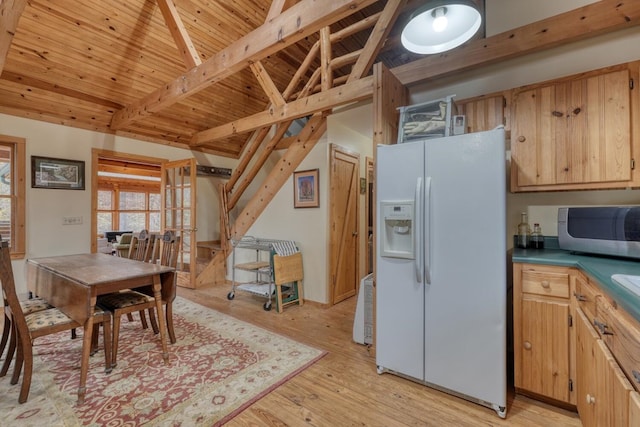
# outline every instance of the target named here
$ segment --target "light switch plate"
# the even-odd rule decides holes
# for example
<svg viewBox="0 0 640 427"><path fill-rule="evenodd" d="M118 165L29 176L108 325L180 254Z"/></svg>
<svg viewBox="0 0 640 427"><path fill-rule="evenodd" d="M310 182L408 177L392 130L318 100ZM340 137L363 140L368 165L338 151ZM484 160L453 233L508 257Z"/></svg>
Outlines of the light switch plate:
<svg viewBox="0 0 640 427"><path fill-rule="evenodd" d="M83 217L81 216L76 216L72 217L63 217L62 220L62 225L81 225L83 222Z"/></svg>

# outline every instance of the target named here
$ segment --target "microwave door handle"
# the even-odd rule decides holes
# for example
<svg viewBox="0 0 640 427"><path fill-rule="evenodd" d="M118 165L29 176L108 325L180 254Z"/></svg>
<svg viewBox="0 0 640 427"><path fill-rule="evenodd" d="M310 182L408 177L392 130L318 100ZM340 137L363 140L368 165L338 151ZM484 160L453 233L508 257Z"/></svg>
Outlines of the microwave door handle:
<svg viewBox="0 0 640 427"><path fill-rule="evenodd" d="M431 177L426 177L425 184L425 188L424 192L425 196L424 212L422 220L424 221L424 228L423 237L424 241L423 245L424 249L424 256L423 256L425 280L425 284L431 284L431 271L430 254L431 250L430 246L431 242L430 217L431 205L431 190L432 182Z"/></svg>
<svg viewBox="0 0 640 427"><path fill-rule="evenodd" d="M422 228L422 177L418 177L416 184L414 202L414 226L415 228L413 236L414 254L414 263L417 283L422 283L423 279L423 272L424 270L422 252L423 243Z"/></svg>

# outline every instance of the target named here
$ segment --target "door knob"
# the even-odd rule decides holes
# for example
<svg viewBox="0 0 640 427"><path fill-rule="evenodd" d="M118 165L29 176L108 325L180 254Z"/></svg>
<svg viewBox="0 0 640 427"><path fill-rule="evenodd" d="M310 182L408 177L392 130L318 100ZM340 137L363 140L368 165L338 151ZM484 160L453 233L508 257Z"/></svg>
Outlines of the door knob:
<svg viewBox="0 0 640 427"><path fill-rule="evenodd" d="M524 342L524 347L526 350L530 350L532 347L531 343L527 341Z"/></svg>

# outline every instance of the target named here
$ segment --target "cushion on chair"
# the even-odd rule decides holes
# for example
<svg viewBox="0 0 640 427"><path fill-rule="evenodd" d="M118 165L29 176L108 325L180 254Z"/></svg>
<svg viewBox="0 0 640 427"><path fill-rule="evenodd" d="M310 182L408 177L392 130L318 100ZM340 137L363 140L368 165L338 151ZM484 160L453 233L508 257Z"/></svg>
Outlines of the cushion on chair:
<svg viewBox="0 0 640 427"><path fill-rule="evenodd" d="M52 306L45 300L41 298L34 298L20 301L21 308L25 316L32 313L45 310L52 308Z"/></svg>
<svg viewBox="0 0 640 427"><path fill-rule="evenodd" d="M46 310L35 312L25 316L25 318L28 328L33 331L45 327L75 322L57 308L51 308Z"/></svg>
<svg viewBox="0 0 640 427"><path fill-rule="evenodd" d="M143 303L154 301L153 297L134 291L124 291L110 294L104 295L98 297L99 304L107 309L111 310L120 309Z"/></svg>

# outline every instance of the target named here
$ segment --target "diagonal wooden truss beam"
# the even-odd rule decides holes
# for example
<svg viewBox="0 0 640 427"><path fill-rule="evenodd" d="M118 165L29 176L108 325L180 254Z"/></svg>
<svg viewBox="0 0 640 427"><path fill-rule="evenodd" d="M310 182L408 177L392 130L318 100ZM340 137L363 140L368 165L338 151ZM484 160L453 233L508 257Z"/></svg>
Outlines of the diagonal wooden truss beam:
<svg viewBox="0 0 640 427"><path fill-rule="evenodd" d="M352 68L347 83L363 77L368 74L372 67L373 63L381 49L399 14L406 4L408 0L388 0L386 5L375 25L356 63Z"/></svg>
<svg viewBox="0 0 640 427"><path fill-rule="evenodd" d="M0 0L0 73L2 72L19 20L27 3L27 0Z"/></svg>
<svg viewBox="0 0 640 427"><path fill-rule="evenodd" d="M176 44L185 64L187 69L190 69L202 63L199 55L189 36L187 31L179 15L173 0L157 0L157 3L161 11L170 32Z"/></svg>
<svg viewBox="0 0 640 427"><path fill-rule="evenodd" d="M161 110L241 70L250 64L277 52L316 32L321 28L339 20L377 1L378 0L302 0L245 36L234 42L206 61L117 113L112 117L111 128L117 130L145 116Z"/></svg>
<svg viewBox="0 0 640 427"><path fill-rule="evenodd" d="M260 61L258 61L250 65L250 69L258 81L263 90L269 99L272 105L281 106L287 102L284 99L266 70Z"/></svg>
<svg viewBox="0 0 640 427"><path fill-rule="evenodd" d="M275 166L271 170L258 191L252 198L239 215L231 229L231 238L237 239L244 235L268 205L275 195L326 131L326 116L322 113L318 113L309 120L298 136Z"/></svg>

